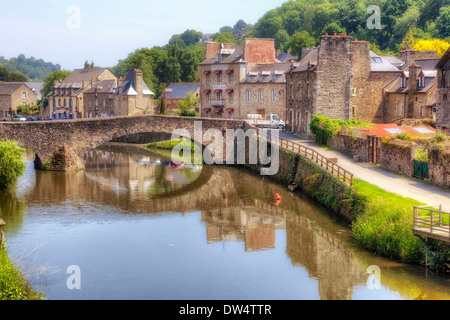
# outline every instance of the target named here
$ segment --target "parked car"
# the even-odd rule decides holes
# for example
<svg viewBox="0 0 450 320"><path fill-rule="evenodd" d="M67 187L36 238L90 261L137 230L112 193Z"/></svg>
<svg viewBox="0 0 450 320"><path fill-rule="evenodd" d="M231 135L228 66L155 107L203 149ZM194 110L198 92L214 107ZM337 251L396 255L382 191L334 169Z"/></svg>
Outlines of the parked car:
<svg viewBox="0 0 450 320"><path fill-rule="evenodd" d="M22 115L13 115L13 121L26 121L27 119Z"/></svg>
<svg viewBox="0 0 450 320"><path fill-rule="evenodd" d="M39 121L39 119L38 118L34 116L31 116L27 118L27 121Z"/></svg>

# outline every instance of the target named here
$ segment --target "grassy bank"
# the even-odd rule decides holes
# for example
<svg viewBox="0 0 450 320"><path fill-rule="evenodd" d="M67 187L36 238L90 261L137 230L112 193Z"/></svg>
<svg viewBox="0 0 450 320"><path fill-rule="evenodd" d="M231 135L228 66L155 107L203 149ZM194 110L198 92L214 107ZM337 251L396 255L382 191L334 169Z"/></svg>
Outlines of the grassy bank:
<svg viewBox="0 0 450 320"><path fill-rule="evenodd" d="M425 256L425 247L424 243L414 236L411 230L413 226L413 206L422 204L417 201L391 193L364 181L358 179L354 179L353 188L358 196L364 199L365 203L365 210L359 215L355 219L352 224L353 235L357 243L364 248L390 258L397 259L407 263L419 263L423 261Z"/></svg>
<svg viewBox="0 0 450 320"><path fill-rule="evenodd" d="M35 300L43 298L42 294L35 291L29 286L27 280L13 263L8 256L7 250L3 248L0 248L0 300Z"/></svg>

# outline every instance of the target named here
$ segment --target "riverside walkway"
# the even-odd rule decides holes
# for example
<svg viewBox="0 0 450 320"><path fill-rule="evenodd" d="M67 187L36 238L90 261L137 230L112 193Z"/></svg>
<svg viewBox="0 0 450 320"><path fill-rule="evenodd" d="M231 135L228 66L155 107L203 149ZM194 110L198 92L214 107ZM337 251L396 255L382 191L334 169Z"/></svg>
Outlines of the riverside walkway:
<svg viewBox="0 0 450 320"><path fill-rule="evenodd" d="M287 132L280 132L280 137L284 138L305 146L318 152L328 158L337 158L339 166L353 173L353 177L367 182L377 186L386 191L416 200L425 204L441 204L443 211L450 212L450 192L442 188L428 184L422 181L390 172L370 163L354 162L352 158L339 152L318 146L314 141L296 136Z"/></svg>

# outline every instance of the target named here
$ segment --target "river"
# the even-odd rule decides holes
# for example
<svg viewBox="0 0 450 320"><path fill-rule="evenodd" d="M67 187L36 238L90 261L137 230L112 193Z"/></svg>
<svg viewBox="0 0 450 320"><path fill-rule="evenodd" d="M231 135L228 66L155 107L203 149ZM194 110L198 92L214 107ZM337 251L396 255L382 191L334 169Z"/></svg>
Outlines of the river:
<svg viewBox="0 0 450 320"><path fill-rule="evenodd" d="M269 299L274 300L309 299L450 299L450 278L448 274L435 274L420 266L407 265L384 259L360 249L353 244L349 226L303 195L290 193L285 187L237 167L215 166L175 166L165 154L152 152L130 145L111 143L90 152L85 171L65 173L34 171L31 151L27 151L27 171L14 186L0 192L0 216L7 224L1 228L5 233L9 254L25 273L33 287L43 292L48 300L109 299L222 299ZM281 196L278 202L274 194Z"/></svg>

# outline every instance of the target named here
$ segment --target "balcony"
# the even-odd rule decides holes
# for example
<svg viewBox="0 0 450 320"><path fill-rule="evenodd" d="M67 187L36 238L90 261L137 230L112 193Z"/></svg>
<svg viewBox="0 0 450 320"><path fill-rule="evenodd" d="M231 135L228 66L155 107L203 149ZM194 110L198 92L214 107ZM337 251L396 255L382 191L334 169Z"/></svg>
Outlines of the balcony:
<svg viewBox="0 0 450 320"><path fill-rule="evenodd" d="M224 105L224 100L211 100L211 105L215 107L223 107Z"/></svg>

